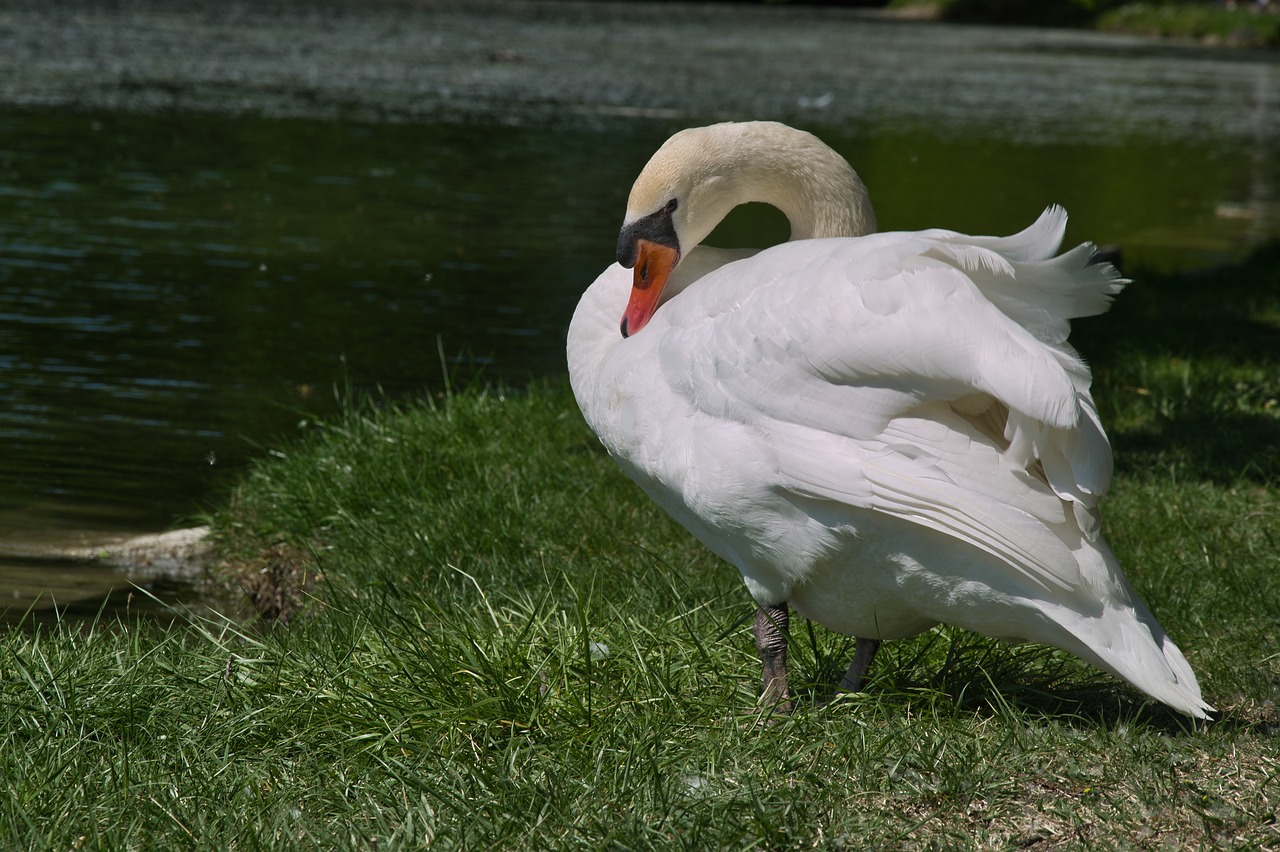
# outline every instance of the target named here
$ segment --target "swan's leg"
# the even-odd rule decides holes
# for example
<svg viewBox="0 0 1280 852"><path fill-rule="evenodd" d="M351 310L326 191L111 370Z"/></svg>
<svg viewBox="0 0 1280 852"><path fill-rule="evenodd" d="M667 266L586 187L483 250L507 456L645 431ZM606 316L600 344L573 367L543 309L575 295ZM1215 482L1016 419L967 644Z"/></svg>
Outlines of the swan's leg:
<svg viewBox="0 0 1280 852"><path fill-rule="evenodd" d="M880 645L880 640L863 638L859 637L856 641L854 657L847 670L840 682L839 687L841 691L850 692L856 692L861 691L866 681L869 670Z"/></svg>
<svg viewBox="0 0 1280 852"><path fill-rule="evenodd" d="M761 607L757 610L754 627L756 643L763 667L763 678L762 701L784 713L791 709L790 694L787 675L787 647L789 616L789 605L785 602Z"/></svg>

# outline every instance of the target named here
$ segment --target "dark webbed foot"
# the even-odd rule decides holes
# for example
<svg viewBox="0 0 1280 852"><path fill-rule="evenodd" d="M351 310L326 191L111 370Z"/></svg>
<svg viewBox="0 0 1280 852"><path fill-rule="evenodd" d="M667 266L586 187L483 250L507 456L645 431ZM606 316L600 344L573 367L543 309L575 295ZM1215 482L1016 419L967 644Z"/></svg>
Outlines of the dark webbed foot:
<svg viewBox="0 0 1280 852"><path fill-rule="evenodd" d="M854 657L839 684L839 689L843 692L860 692L866 683L869 670L880 645L880 640L863 638L857 638Z"/></svg>
<svg viewBox="0 0 1280 852"><path fill-rule="evenodd" d="M787 646L789 623L789 609L786 601L778 604L760 607L756 613L754 631L758 651L763 667L762 691L761 700L766 706L771 706L778 712L790 712L792 705L787 675Z"/></svg>

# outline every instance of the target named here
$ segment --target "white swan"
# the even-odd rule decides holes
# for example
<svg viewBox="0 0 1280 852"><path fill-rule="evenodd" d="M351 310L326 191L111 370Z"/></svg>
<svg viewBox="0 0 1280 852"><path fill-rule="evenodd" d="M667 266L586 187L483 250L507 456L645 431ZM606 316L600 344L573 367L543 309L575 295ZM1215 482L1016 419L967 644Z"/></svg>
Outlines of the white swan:
<svg viewBox="0 0 1280 852"><path fill-rule="evenodd" d="M867 190L846 161L812 135L773 122L722 124L679 132L654 155L633 186L618 244L618 264L606 269L583 295L569 328L568 357L572 387L584 417L624 471L705 545L738 568L760 609L755 622L767 700L788 702L785 650L788 606L831 629L859 637L843 688L860 688L880 640L909 637L944 621L999 638L1037 641L1072 652L1185 714L1203 719L1210 710L1188 663L1134 591L1098 530L1097 500L1108 489L1113 458L1089 390L1091 373L1067 342L1070 318L1101 314L1124 283L1111 265L1089 263L1095 249L1087 243L1056 257L1067 219L1062 208L1051 207L1027 230L1006 238L974 237L941 230L877 234ZM758 252L698 246L733 206L753 200L775 204L791 222L792 241Z"/></svg>

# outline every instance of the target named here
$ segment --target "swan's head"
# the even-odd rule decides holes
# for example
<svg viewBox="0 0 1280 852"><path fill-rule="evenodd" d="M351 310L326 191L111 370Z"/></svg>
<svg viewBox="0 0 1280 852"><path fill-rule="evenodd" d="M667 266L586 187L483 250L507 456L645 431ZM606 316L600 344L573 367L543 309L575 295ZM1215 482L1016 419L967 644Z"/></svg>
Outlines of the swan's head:
<svg viewBox="0 0 1280 852"><path fill-rule="evenodd" d="M792 239L831 236L852 236L875 231L874 216L864 185L846 161L813 135L773 122L743 122L687 129L672 136L652 157L633 185L617 247L618 263L634 270L632 293L620 325L624 338L639 331L657 311L668 277L681 259L706 238L733 208L747 202L764 202L779 207L791 223Z"/></svg>
<svg viewBox="0 0 1280 852"><path fill-rule="evenodd" d="M639 331L656 311L667 279L682 257L702 240L734 205L715 202L723 176L716 173L717 166L722 170L727 159L723 141L723 125L683 130L672 137L653 155L633 185L628 201L627 213L618 239L617 260L622 267L635 269L631 298L621 323L622 336L626 337Z"/></svg>

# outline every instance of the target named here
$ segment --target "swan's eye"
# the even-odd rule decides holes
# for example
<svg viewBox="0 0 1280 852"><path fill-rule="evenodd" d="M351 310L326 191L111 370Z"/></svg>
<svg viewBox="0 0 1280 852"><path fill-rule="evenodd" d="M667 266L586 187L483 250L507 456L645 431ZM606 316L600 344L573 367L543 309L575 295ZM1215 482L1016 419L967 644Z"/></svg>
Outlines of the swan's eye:
<svg viewBox="0 0 1280 852"><path fill-rule="evenodd" d="M669 214L673 213L676 209L678 205L678 201L676 198L672 198L664 207L664 213Z"/></svg>

